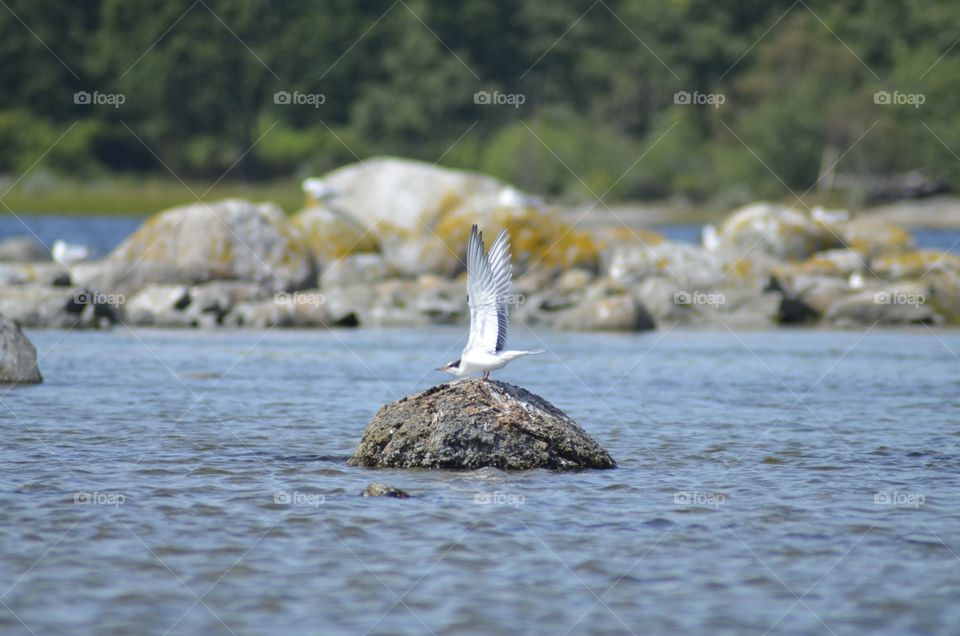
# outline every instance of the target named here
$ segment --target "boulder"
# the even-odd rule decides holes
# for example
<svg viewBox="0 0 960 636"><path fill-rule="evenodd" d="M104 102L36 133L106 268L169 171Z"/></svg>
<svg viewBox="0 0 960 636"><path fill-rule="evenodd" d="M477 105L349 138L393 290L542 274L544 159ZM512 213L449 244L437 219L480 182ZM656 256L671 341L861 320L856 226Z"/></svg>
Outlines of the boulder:
<svg viewBox="0 0 960 636"><path fill-rule="evenodd" d="M916 283L901 283L890 285L880 290L865 290L842 298L831 305L825 316L826 320L839 326L852 326L856 327L877 324L941 324L944 318L927 301L928 292L926 287Z"/></svg>
<svg viewBox="0 0 960 636"><path fill-rule="evenodd" d="M925 278L933 272L942 272L952 276L960 276L960 256L934 250L920 250L886 255L873 259L870 264L871 268L877 275L890 280L913 279Z"/></svg>
<svg viewBox="0 0 960 636"><path fill-rule="evenodd" d="M0 285L32 285L55 286L68 286L71 282L70 272L64 265L51 261L50 262L0 263Z"/></svg>
<svg viewBox="0 0 960 636"><path fill-rule="evenodd" d="M231 326L256 328L260 329L275 327L310 328L317 327L326 328L334 324L326 307L326 296L318 290L307 290L292 292L279 292L269 299L256 301L239 302L222 321Z"/></svg>
<svg viewBox="0 0 960 636"><path fill-rule="evenodd" d="M199 203L171 209L154 215L101 262L72 269L73 277L78 285L106 291L128 293L152 284L174 284L193 285L215 280L237 280L258 283L269 291L300 289L313 284L315 270L313 260L307 245L279 208L272 204L254 204L238 198L211 203Z"/></svg>
<svg viewBox="0 0 960 636"><path fill-rule="evenodd" d="M764 253L779 260L798 260L803 259L818 251L841 246L840 241L830 228L804 211L772 203L755 203L733 212L719 227L716 236L717 250L749 257L754 252Z"/></svg>
<svg viewBox="0 0 960 636"><path fill-rule="evenodd" d="M519 387L499 381L470 378L440 385L382 407L368 426L354 454L347 462L351 465L388 468L474 469L491 466L504 470L614 468L616 464L609 454L564 413L543 399Z"/></svg>
<svg viewBox="0 0 960 636"><path fill-rule="evenodd" d="M579 263L595 267L598 253L597 242L587 234L576 230L543 206L543 202L487 175L442 167L421 161L384 157L342 167L320 178L324 189L336 193L336 207L374 236L388 265L401 275L411 277L426 273L451 275L464 268L462 260L471 225L478 222L491 237L505 227L511 232L514 262L519 270L531 264L542 264L547 267L564 267Z"/></svg>
<svg viewBox="0 0 960 636"><path fill-rule="evenodd" d="M914 244L912 236L904 229L898 225L881 219L866 217L859 217L836 225L835 230L845 244L870 258L888 254L894 254L912 249Z"/></svg>
<svg viewBox="0 0 960 636"><path fill-rule="evenodd" d="M724 270L721 258L714 254L694 245L667 241L654 245L640 245L616 247L605 256L605 270L613 280L626 285L632 285L650 277L658 277L668 279L688 291L710 289L721 282Z"/></svg>
<svg viewBox="0 0 960 636"><path fill-rule="evenodd" d="M584 331L634 331L654 328L655 324L645 308L626 292L624 288L607 279L603 279L584 288L581 298L570 308L557 312L548 319L548 323L555 328L563 330Z"/></svg>
<svg viewBox="0 0 960 636"><path fill-rule="evenodd" d="M47 261L51 261L51 254L49 250L31 236L21 235L0 240L0 263L29 263Z"/></svg>
<svg viewBox="0 0 960 636"><path fill-rule="evenodd" d="M300 231L316 262L320 267L354 253L370 253L380 251L375 237L364 225L338 208L326 206L312 206L302 210L291 218L291 223Z"/></svg>
<svg viewBox="0 0 960 636"><path fill-rule="evenodd" d="M67 287L55 287L32 285L20 285L14 286L0 287L0 312L25 327L44 327L65 328L94 326L97 321L96 306L90 302L88 292Z"/></svg>
<svg viewBox="0 0 960 636"><path fill-rule="evenodd" d="M327 288L350 285L375 283L386 279L389 274L389 268L382 255L373 253L361 253L342 257L330 262L323 270L320 276L320 288Z"/></svg>
<svg viewBox="0 0 960 636"><path fill-rule="evenodd" d="M0 313L0 383L5 384L36 383L42 382L42 378L37 365L37 355L35 347L23 333L18 324Z"/></svg>

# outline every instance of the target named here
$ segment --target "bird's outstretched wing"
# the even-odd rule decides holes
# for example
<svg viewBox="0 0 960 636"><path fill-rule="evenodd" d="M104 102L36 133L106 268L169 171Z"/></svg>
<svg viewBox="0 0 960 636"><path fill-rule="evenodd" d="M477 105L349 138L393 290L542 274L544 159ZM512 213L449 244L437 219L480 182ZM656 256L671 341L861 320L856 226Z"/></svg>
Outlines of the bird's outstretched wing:
<svg viewBox="0 0 960 636"><path fill-rule="evenodd" d="M489 255L485 253L482 235L475 224L471 230L467 252L468 288L468 301L470 312L470 335L464 353L468 351L499 352L505 347L508 327L508 297L510 293L512 270L509 237L505 230L500 233L491 247Z"/></svg>

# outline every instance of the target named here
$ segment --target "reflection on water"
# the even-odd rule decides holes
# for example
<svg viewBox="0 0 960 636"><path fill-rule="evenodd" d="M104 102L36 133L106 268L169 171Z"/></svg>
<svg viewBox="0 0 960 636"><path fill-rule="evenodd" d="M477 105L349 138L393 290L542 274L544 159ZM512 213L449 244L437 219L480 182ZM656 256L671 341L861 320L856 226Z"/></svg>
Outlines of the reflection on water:
<svg viewBox="0 0 960 636"><path fill-rule="evenodd" d="M0 451L0 634L254 634L677 633L953 633L960 622L960 513L957 333L788 331L739 333L676 330L634 335L533 334L519 325L513 345L548 347L548 355L512 365L498 377L522 384L570 413L616 457L620 469L576 474L367 470L343 464L379 405L446 378L430 371L463 345L461 330L304 332L34 331L46 384L0 391L5 440ZM360 498L358 493L372 480L398 486L415 496L407 500Z"/></svg>

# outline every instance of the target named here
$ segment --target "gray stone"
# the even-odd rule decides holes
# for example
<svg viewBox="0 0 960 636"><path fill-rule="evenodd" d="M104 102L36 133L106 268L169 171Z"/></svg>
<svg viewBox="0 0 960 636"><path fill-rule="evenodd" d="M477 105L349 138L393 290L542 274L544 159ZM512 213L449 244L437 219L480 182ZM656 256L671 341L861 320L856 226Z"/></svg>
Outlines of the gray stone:
<svg viewBox="0 0 960 636"><path fill-rule="evenodd" d="M69 286L71 279L69 271L66 267L58 263L52 262L0 263L0 285L32 285L55 286Z"/></svg>
<svg viewBox="0 0 960 636"><path fill-rule="evenodd" d="M51 261L51 255L49 250L32 237L23 235L11 237L0 241L0 262L7 263L26 263L46 261Z"/></svg>
<svg viewBox="0 0 960 636"><path fill-rule="evenodd" d="M39 383L43 381L37 365L37 356L35 347L23 333L17 323L0 314L0 384Z"/></svg>
<svg viewBox="0 0 960 636"><path fill-rule="evenodd" d="M519 387L498 381L471 378L439 385L382 407L368 426L349 464L372 467L458 469L493 467L505 470L520 470L538 468L573 470L591 468L615 468L616 464L609 454L570 418L547 401Z"/></svg>
<svg viewBox="0 0 960 636"><path fill-rule="evenodd" d="M368 284L380 281L388 277L389 269L382 255L374 253L358 253L334 260L325 267L320 276L320 287L325 289L333 287L362 284Z"/></svg>
<svg viewBox="0 0 960 636"><path fill-rule="evenodd" d="M272 204L254 204L240 199L228 199L219 202L195 204L171 209L157 214L149 219L103 261L72 269L74 280L81 286L113 292L130 293L152 284L199 284L214 280L235 280L260 283L268 292L308 287L314 281L315 271L313 258L302 236L278 207Z"/></svg>
<svg viewBox="0 0 960 636"><path fill-rule="evenodd" d="M25 327L46 327L65 328L94 326L96 322L96 307L89 302L88 292L67 287L57 287L30 285L18 285L12 286L0 287L0 312Z"/></svg>
<svg viewBox="0 0 960 636"><path fill-rule="evenodd" d="M404 499L410 498L410 495L406 492L398 488L382 484L375 483L371 483L362 491L361 496L366 497L388 497Z"/></svg>
<svg viewBox="0 0 960 636"><path fill-rule="evenodd" d="M857 327L876 324L938 324L943 322L943 317L937 313L928 301L928 289L920 285L907 283L888 286L884 289L865 290L842 298L833 304L826 313L825 320L837 325Z"/></svg>

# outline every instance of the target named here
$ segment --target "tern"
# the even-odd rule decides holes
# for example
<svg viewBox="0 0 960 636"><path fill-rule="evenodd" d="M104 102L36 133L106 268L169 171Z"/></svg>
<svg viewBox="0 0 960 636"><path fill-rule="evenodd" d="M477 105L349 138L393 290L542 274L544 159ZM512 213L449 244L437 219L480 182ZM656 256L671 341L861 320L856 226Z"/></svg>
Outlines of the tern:
<svg viewBox="0 0 960 636"><path fill-rule="evenodd" d="M467 286L470 315L470 330L468 342L459 359L437 369L459 377L482 371L484 379L489 378L490 372L502 368L514 359L543 352L543 349L521 351L505 349L508 328L512 270L509 236L506 230L500 232L487 255L478 225L473 225L468 243L467 256Z"/></svg>

